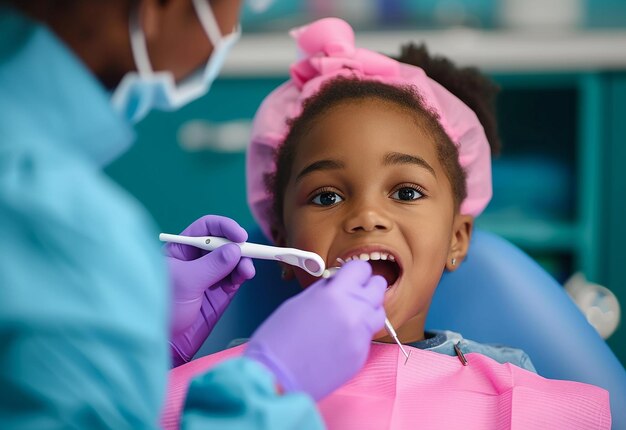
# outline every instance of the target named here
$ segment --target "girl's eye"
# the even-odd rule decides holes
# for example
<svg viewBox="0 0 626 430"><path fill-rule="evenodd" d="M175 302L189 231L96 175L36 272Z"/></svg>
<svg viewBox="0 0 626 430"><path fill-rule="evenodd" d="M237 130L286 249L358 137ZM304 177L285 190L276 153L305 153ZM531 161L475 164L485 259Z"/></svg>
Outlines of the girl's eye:
<svg viewBox="0 0 626 430"><path fill-rule="evenodd" d="M344 200L336 193L334 192L323 192L316 195L311 201L314 204L322 206L331 206Z"/></svg>
<svg viewBox="0 0 626 430"><path fill-rule="evenodd" d="M411 187L401 187L391 195L391 198L398 200L405 201L410 201L419 199L423 197L423 194L416 189Z"/></svg>

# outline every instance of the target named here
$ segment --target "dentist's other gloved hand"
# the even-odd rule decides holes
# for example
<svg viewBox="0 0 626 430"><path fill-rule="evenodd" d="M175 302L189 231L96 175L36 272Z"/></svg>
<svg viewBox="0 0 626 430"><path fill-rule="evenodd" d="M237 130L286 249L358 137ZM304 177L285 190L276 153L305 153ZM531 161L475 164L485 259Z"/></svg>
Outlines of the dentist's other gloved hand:
<svg viewBox="0 0 626 430"><path fill-rule="evenodd" d="M170 243L165 246L165 251L172 281L172 313L170 341L173 365L177 366L190 360L206 339L227 307L241 284L255 275L255 269L250 258L241 258L240 248L235 244L225 245L211 252L187 245ZM193 236L215 236L224 237L234 242L243 242L247 240L247 232L233 220L225 217L208 215L197 220L184 230L180 235Z"/></svg>
<svg viewBox="0 0 626 430"><path fill-rule="evenodd" d="M373 276L370 264L364 261L350 261L332 277L315 282L301 293L285 302L256 330L246 347L244 355L261 363L275 375L280 386L287 392L304 391L318 401L350 379L364 364L368 355L373 335L384 326L385 313L383 303L387 283L382 276Z"/></svg>

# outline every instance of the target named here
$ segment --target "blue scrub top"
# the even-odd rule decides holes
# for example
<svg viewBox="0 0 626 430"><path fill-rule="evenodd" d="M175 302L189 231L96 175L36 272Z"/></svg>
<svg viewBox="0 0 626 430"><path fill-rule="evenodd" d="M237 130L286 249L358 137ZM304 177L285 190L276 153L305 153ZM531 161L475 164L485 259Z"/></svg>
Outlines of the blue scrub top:
<svg viewBox="0 0 626 430"><path fill-rule="evenodd" d="M6 8L0 7L0 427L14 429L29 428L158 428L168 369L168 280L153 221L138 202L101 172L102 167L124 152L135 138L132 129L110 106L108 93L84 66L49 30ZM271 375L255 363L239 358L223 365L193 382L183 420L189 428L322 428L314 403L305 395L276 396Z"/></svg>

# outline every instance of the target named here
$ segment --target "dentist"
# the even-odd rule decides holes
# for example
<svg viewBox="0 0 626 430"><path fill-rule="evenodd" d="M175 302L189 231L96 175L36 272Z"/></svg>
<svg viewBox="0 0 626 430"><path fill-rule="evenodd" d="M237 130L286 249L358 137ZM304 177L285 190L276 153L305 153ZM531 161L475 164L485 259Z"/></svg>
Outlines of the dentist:
<svg viewBox="0 0 626 430"><path fill-rule="evenodd" d="M241 3L233 0L0 0L0 271L0 427L15 429L38 428L158 428L168 369L191 359L213 328L241 284L255 275L253 262L242 257L236 244L205 254L185 246L167 245L165 263L151 219L139 203L102 173L102 168L124 152L134 141L133 125L152 109L175 110L206 93L221 68L225 55L239 36L238 17ZM366 359L372 334L383 327L385 280L373 275L367 262L349 262L333 279L320 281L282 305L255 331L243 356L225 362L195 379L189 388L182 424L187 428L323 428L314 402L338 387L358 371ZM245 241L248 233L230 219L208 215L193 223L183 234L224 236L234 241Z"/></svg>

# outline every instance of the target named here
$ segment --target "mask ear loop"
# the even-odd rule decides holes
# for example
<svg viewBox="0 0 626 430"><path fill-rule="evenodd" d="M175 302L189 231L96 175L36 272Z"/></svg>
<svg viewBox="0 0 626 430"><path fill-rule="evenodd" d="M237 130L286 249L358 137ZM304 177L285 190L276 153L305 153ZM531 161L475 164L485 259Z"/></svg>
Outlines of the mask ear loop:
<svg viewBox="0 0 626 430"><path fill-rule="evenodd" d="M192 0L198 18L208 38L213 45L213 50L222 43L223 36L220 29L217 21L208 0Z"/></svg>
<svg viewBox="0 0 626 430"><path fill-rule="evenodd" d="M147 50L147 45L144 33L140 23L139 10L139 4L131 12L129 18L129 33L131 46L131 50L137 71L140 76L145 77L151 76L154 74Z"/></svg>

